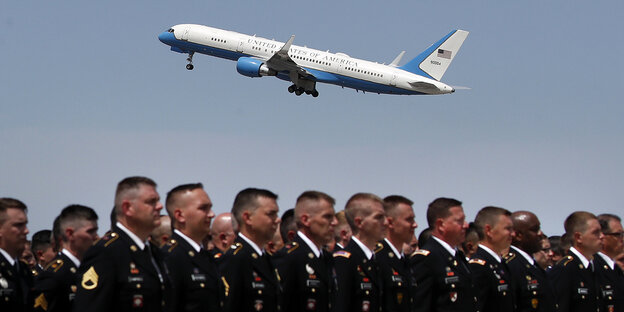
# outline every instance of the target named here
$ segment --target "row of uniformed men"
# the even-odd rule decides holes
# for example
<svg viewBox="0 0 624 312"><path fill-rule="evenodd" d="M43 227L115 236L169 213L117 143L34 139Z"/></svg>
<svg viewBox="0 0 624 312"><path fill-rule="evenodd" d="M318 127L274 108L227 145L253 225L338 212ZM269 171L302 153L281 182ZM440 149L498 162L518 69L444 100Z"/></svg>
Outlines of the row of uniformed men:
<svg viewBox="0 0 624 312"><path fill-rule="evenodd" d="M622 241L622 229L618 219L608 220L608 229L601 229L597 217L585 212L573 213L565 222L566 231L574 237L570 255L556 266L548 275L536 265L531 255L540 249L540 222L531 212L510 213L503 208L487 207L479 212L475 220L481 240L478 251L469 262L458 248L464 238L467 226L460 201L448 198L437 198L427 208L427 219L433 235L420 249L407 258L401 251L402 244L411 242L416 226L411 201L401 196L390 196L383 200L373 194L359 193L351 197L345 206L345 215L353 233L348 245L332 254L322 247L331 242L336 224L333 198L321 192L305 191L297 200L294 216L299 230L292 243L271 256L262 247L272 239L279 222L276 195L268 190L247 188L237 195L232 208L233 219L239 229L235 242L224 255L204 250L200 244L208 233L211 220L214 216L210 199L200 184L181 185L167 193L166 206L175 230L169 243L159 251L146 238L159 223L162 206L154 181L144 177L130 177L119 182L115 197L115 222L114 228L89 249L77 247L97 229L96 217L90 208L75 205L66 208L57 219L62 230L63 250L53 262L39 275L32 291L28 291L29 282L21 268L13 269L16 251L0 238L0 250L3 254L0 284L3 290L1 306L10 310L79 311L160 311L437 311L621 311L622 271L610 261L601 267L598 263L605 253L594 255L602 249L603 232ZM18 229L26 229L25 206L17 201L1 199L0 221L7 220Z"/></svg>

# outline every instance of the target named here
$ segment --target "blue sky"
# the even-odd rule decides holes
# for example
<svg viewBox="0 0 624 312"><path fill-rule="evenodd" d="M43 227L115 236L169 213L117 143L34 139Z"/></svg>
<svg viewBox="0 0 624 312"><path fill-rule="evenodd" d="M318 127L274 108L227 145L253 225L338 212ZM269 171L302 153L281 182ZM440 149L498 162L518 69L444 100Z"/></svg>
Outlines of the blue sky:
<svg viewBox="0 0 624 312"><path fill-rule="evenodd" d="M623 114L619 89L623 82L622 2L536 1L508 3L504 1L450 2L414 1L302 2L280 1L251 3L196 1L31 2L10 0L0 3L0 95L0 196L18 197L28 205L31 232L50 227L53 219L63 207L74 202L91 206L99 213L104 234L116 183L128 175L147 175L158 182L161 196L180 183L203 182L218 212L229 211L236 192L248 186L268 188L279 194L280 211L291 208L300 192L315 188L336 197L338 211L353 193L363 191L381 195L400 194L412 199L420 229L426 228L425 206L438 195L461 199L469 220L486 204L536 212L547 235L562 233L564 217L575 210L622 213L618 195L624 183ZM159 33L178 23L197 23L285 41L295 33L295 44L389 64L400 51L407 50L403 63L455 28L471 31L459 54L442 80L446 83L473 88L442 96L396 96L364 94L330 85L318 85L320 97L295 96L287 92L288 83L269 77L253 79L237 74L234 62L198 55L194 59L195 71L185 70L185 55L172 52L156 38Z"/></svg>

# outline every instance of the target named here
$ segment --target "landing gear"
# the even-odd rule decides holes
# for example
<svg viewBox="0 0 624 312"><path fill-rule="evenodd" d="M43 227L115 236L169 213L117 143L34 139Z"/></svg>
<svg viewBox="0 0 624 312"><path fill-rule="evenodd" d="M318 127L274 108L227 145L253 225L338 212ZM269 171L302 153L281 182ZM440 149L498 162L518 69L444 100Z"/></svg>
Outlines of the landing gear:
<svg viewBox="0 0 624 312"><path fill-rule="evenodd" d="M192 61L194 53L195 52L190 52L188 57L187 60L189 62L186 66L186 69L189 70L193 70L194 68L193 63L192 65Z"/></svg>
<svg viewBox="0 0 624 312"><path fill-rule="evenodd" d="M310 95L311 95L314 97L318 97L319 94L317 90L315 89L311 90L307 90L302 87L299 87L294 84L288 87L288 93L293 93L298 96L302 95L304 93Z"/></svg>

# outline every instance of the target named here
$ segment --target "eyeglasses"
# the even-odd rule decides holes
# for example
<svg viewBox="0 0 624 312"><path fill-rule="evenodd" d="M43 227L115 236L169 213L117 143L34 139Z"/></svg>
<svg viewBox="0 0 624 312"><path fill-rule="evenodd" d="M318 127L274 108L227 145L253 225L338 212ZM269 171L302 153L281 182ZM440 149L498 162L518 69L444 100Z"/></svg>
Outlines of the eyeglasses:
<svg viewBox="0 0 624 312"><path fill-rule="evenodd" d="M605 235L614 236L616 238L620 238L620 239L624 238L624 232L616 232L614 233L602 233Z"/></svg>

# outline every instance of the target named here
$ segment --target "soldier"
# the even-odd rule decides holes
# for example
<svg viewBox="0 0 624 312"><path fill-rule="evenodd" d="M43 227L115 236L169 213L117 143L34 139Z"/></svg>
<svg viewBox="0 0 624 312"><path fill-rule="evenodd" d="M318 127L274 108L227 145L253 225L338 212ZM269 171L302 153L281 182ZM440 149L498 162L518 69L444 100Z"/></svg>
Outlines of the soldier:
<svg viewBox="0 0 624 312"><path fill-rule="evenodd" d="M333 253L337 287L334 311L340 312L347 311L360 311L364 312L381 310L381 299L382 283L377 265L373 258L377 242L383 239L387 225L387 221L383 207L383 201L378 196L368 193L357 193L348 200L345 209L345 216L351 228L353 235L344 250L337 251Z"/></svg>
<svg viewBox="0 0 624 312"><path fill-rule="evenodd" d="M268 254L260 248L272 239L280 221L278 214L277 195L265 189L248 188L238 193L234 201L233 207L231 212L240 230L234 244L222 258L220 265L221 276L224 297L223 310L227 312L250 311L276 311L280 310L279 304L280 288L279 276Z"/></svg>
<svg viewBox="0 0 624 312"><path fill-rule="evenodd" d="M212 242L216 249L214 254L221 253L218 257L219 257L229 249L234 242L236 235L237 229L233 228L232 215L229 211L216 216L212 223L211 230L211 234Z"/></svg>
<svg viewBox="0 0 624 312"><path fill-rule="evenodd" d="M597 289L592 261L594 254L600 251L603 237L598 220L595 215L584 211L577 211L568 216L564 222L564 226L566 233L570 238L572 242L572 246L569 251L569 255L564 257L555 267L548 272L548 277L552 284L557 300L559 311L563 312L574 311L582 312L598 310L598 296Z"/></svg>
<svg viewBox="0 0 624 312"><path fill-rule="evenodd" d="M150 241L158 248L161 249L169 240L172 234L171 218L167 215L160 215L160 225L151 232L149 236Z"/></svg>
<svg viewBox="0 0 624 312"><path fill-rule="evenodd" d="M98 227L97 223L98 217L93 209L82 205L71 205L64 208L59 216L59 223L63 248L59 254L48 264L43 272L37 276L33 292L34 304L34 311L71 311L77 287L77 270L86 252L98 238Z"/></svg>
<svg viewBox="0 0 624 312"><path fill-rule="evenodd" d="M217 265L206 249L202 248L201 243L210 231L210 223L215 214L212 210L212 203L208 195L204 190L201 183L176 186L167 194L166 209L173 223L174 230L170 240L163 249L166 254L165 262L169 271L169 277L172 287L168 304L168 311L216 311L220 310L218 292L219 277Z"/></svg>
<svg viewBox="0 0 624 312"><path fill-rule="evenodd" d="M457 247L464 241L467 225L461 202L450 198L438 198L429 204L427 211L427 221L432 231L432 235L423 246L423 249L416 251L412 256L410 260L414 284L412 288L413 294L413 311L476 311L477 299L470 271L465 256Z"/></svg>
<svg viewBox="0 0 624 312"><path fill-rule="evenodd" d="M294 212L294 221L299 229L294 236L293 241L289 243L275 255L276 261L282 281L283 289L283 303L282 310L287 311L330 311L331 305L330 301L333 285L331 266L331 255L322 247L332 239L334 227L337 223L334 214L334 199L325 193L314 191L307 191L298 196Z"/></svg>
<svg viewBox="0 0 624 312"><path fill-rule="evenodd" d="M160 211L162 207L154 180L143 177L128 177L119 182L115 195L115 204L116 222L113 226L113 231L109 232L87 251L79 269L78 288L74 303L74 311L160 311L164 309L165 301L163 297L167 292L168 281L160 254L154 245L148 241L149 233L160 224Z"/></svg>
<svg viewBox="0 0 624 312"><path fill-rule="evenodd" d="M51 242L52 230L42 230L35 233L32 237L32 243L31 247L37 263L35 267L36 273L41 273L46 266L55 258L57 253L53 251L53 247Z"/></svg>
<svg viewBox="0 0 624 312"><path fill-rule="evenodd" d="M344 249L347 245L352 235L353 234L345 216L345 211L344 210L337 212L335 216L336 216L338 224L334 228L334 233L335 245L334 249L335 251Z"/></svg>
<svg viewBox="0 0 624 312"><path fill-rule="evenodd" d="M615 264L615 260L618 255L624 251L624 231L619 217L612 214L600 214L598 218L604 238L603 239L603 246L601 251L594 255L594 266L596 273L599 286L599 292L601 300L601 311L624 311L624 275L622 269Z"/></svg>
<svg viewBox="0 0 624 312"><path fill-rule="evenodd" d="M17 199L9 198L0 198L0 311L13 311L17 312L26 311L30 311L32 306L32 298L28 292L33 283L27 264L18 260L24 249L27 235L29 231L27 227L28 222L26 205Z"/></svg>
<svg viewBox="0 0 624 312"><path fill-rule="evenodd" d="M394 312L410 310L410 279L409 264L402 250L403 245L408 244L415 237L414 231L417 227L412 206L413 202L405 197L398 195L392 195L384 198L384 210L386 215L388 226L385 238L377 244L377 248L375 252L376 260L378 262L383 282L383 293L382 310Z"/></svg>
<svg viewBox="0 0 624 312"><path fill-rule="evenodd" d="M517 307L516 311L520 312L537 311L556 311L554 295L553 291L547 279L545 271L542 269L531 255L541 250L541 239L544 235L541 230L540 222L536 215L528 211L517 211L512 214L513 229L515 234L512 240L511 252L506 258L507 266L511 272L513 289L515 295Z"/></svg>
<svg viewBox="0 0 624 312"><path fill-rule="evenodd" d="M514 298L512 290L510 286L510 273L506 266L502 261L501 255L507 251L511 244L513 227L511 219L511 213L507 210L502 208L489 206L484 208L479 211L474 221L480 240L479 246L469 263L469 267L472 273L477 288L479 301L478 310L487 312L504 311L514 311Z"/></svg>

